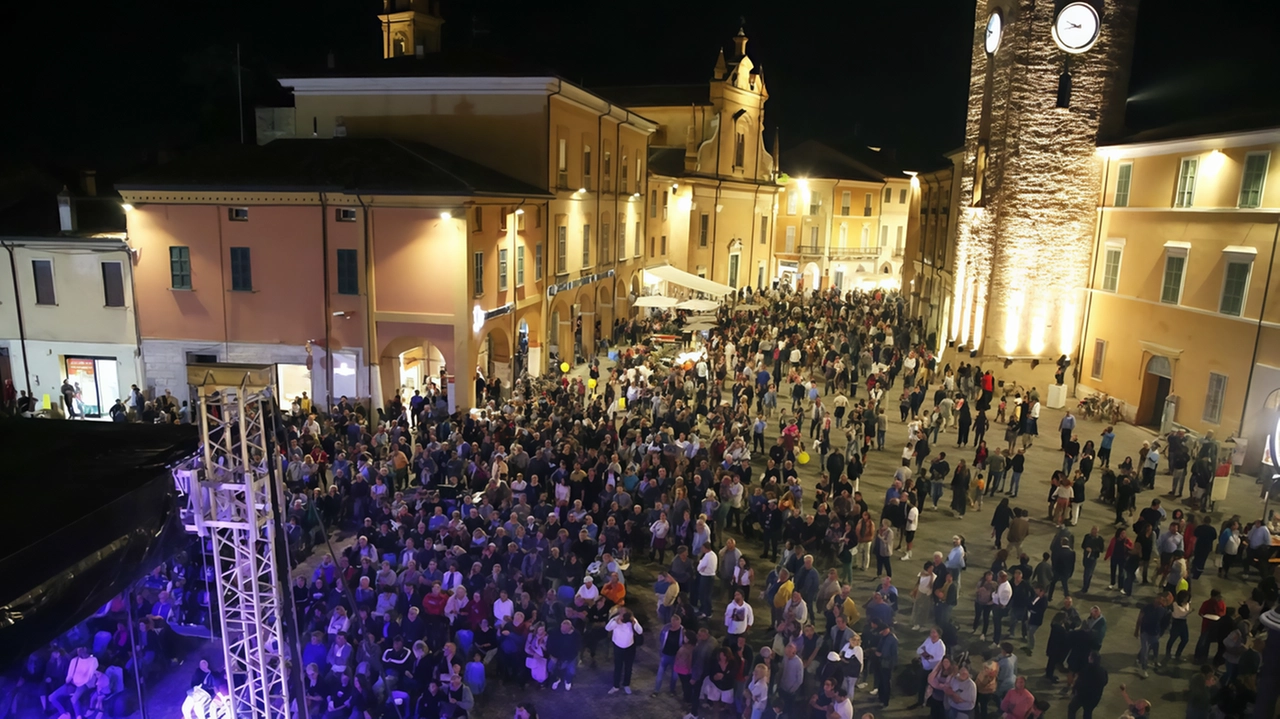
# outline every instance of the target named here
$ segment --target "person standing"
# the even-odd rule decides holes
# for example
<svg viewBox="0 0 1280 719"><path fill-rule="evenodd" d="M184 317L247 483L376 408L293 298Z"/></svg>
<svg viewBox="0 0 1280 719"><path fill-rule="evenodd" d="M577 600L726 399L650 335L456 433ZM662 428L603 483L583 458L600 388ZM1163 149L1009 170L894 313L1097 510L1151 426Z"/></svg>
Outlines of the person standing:
<svg viewBox="0 0 1280 719"><path fill-rule="evenodd" d="M1083 709L1083 719L1092 719L1094 710L1100 702L1109 679L1107 671L1102 667L1098 651L1089 652L1087 663L1077 677L1072 687L1072 697L1068 705L1068 719L1076 719L1077 713Z"/></svg>
<svg viewBox="0 0 1280 719"><path fill-rule="evenodd" d="M1171 617L1166 598L1163 594L1155 597L1141 609L1135 628L1135 635L1140 639L1139 652L1137 660L1142 678L1147 679L1149 662L1159 668L1159 646L1161 637L1170 625ZM1154 656L1155 660L1150 659Z"/></svg>
<svg viewBox="0 0 1280 719"><path fill-rule="evenodd" d="M743 591L735 591L733 600L726 607L724 620L727 632L730 637L744 636L754 623L754 618L752 608L749 604L745 602Z"/></svg>
<svg viewBox="0 0 1280 719"><path fill-rule="evenodd" d="M909 710L918 709L924 705L924 697L928 684L928 676L938 664L946 655L946 645L942 640L938 628L934 627L930 631L928 636L917 649L916 653L920 660L923 671L920 676L917 690L916 703L909 707Z"/></svg>
<svg viewBox="0 0 1280 719"><path fill-rule="evenodd" d="M709 618L712 613L712 593L718 570L718 557L708 541L701 546L702 553L697 565L697 588L696 592L697 608L703 618Z"/></svg>
<svg viewBox="0 0 1280 719"><path fill-rule="evenodd" d="M878 658L876 684L878 696L881 706L888 707L891 696L892 673L898 663L899 641L893 632L891 626L885 626L880 630L881 636L875 652Z"/></svg>
<svg viewBox="0 0 1280 719"><path fill-rule="evenodd" d="M1087 536L1081 542L1083 577L1081 592L1087 592L1089 588L1098 560L1105 551L1105 540L1100 536L1099 527L1094 525Z"/></svg>
<svg viewBox="0 0 1280 719"><path fill-rule="evenodd" d="M610 634L614 649L614 675L613 686L608 693L616 694L620 689L629 695L631 691L630 685L636 650L636 638L643 634L643 628L628 609L623 609L606 623L605 630Z"/></svg>

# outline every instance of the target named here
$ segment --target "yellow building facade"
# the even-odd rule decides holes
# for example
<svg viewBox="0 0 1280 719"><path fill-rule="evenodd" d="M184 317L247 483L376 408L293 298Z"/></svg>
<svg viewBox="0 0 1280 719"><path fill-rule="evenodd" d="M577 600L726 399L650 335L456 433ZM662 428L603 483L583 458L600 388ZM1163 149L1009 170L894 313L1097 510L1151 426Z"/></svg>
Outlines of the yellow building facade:
<svg viewBox="0 0 1280 719"><path fill-rule="evenodd" d="M1200 432L1214 430L1220 438L1241 433L1249 442L1249 460L1256 462L1266 435L1274 431L1280 399L1280 306L1275 286L1276 243L1280 230L1280 174L1271 158L1280 148L1280 129L1272 129L1100 147L1104 178L1083 329L1082 356L1077 370L1081 392L1100 390L1124 400L1126 417L1137 424L1168 428L1176 424Z"/></svg>
<svg viewBox="0 0 1280 719"><path fill-rule="evenodd" d="M764 108L769 96L763 75L746 52L748 37L740 30L728 55L721 49L708 84L601 88L596 92L657 124L650 146L646 261L651 264L669 263L681 270L736 288L767 286L777 274L773 263L774 215L777 190L775 160L766 147L763 130Z"/></svg>
<svg viewBox="0 0 1280 719"><path fill-rule="evenodd" d="M910 177L903 173L891 174L818 142L807 141L786 152L781 163L785 172L778 204L775 254L779 279L792 287L846 290L879 288L896 289L900 288L912 197Z"/></svg>

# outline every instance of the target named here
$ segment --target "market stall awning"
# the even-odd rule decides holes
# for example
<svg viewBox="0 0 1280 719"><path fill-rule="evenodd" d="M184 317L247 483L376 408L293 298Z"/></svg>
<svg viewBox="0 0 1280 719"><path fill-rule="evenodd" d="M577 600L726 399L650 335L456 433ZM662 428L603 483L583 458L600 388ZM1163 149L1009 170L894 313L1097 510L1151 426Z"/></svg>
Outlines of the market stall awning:
<svg viewBox="0 0 1280 719"><path fill-rule="evenodd" d="M669 265L662 265L645 269L646 273L662 280L713 296L722 296L735 293L735 289L727 285L712 281L684 271Z"/></svg>
<svg viewBox="0 0 1280 719"><path fill-rule="evenodd" d="M658 295L652 296L643 296L639 297L632 303L634 307L647 307L667 308L677 306L680 301L675 298Z"/></svg>
<svg viewBox="0 0 1280 719"><path fill-rule="evenodd" d="M719 302L703 299L689 299L674 306L678 309L699 312L705 312L714 310L721 306Z"/></svg>

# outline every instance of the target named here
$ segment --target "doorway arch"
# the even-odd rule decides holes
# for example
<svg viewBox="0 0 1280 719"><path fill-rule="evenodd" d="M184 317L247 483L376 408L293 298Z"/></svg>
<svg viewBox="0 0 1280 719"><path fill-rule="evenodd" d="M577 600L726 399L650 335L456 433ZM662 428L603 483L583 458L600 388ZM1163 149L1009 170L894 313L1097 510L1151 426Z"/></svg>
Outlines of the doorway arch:
<svg viewBox="0 0 1280 719"><path fill-rule="evenodd" d="M1153 354L1148 359L1143 373L1142 392L1135 416L1135 424L1151 427L1161 427L1166 401L1171 391L1173 377L1172 364L1168 357Z"/></svg>

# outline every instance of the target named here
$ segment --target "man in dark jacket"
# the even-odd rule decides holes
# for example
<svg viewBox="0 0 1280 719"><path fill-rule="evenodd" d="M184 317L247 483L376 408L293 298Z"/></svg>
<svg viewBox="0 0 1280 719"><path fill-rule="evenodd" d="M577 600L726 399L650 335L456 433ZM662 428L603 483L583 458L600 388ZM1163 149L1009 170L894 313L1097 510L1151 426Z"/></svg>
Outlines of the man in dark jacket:
<svg viewBox="0 0 1280 719"><path fill-rule="evenodd" d="M546 651L549 661L547 676L553 679L552 690L557 689L563 680L565 689L569 690L576 674L576 667L582 643L581 636L576 630L572 622L566 619L561 624L560 631L549 633Z"/></svg>
<svg viewBox="0 0 1280 719"><path fill-rule="evenodd" d="M1076 719L1077 713L1083 708L1083 719L1092 719L1093 711L1100 702L1109 678L1107 672L1102 666L1097 652L1090 652L1087 663L1077 677L1073 687L1073 694L1068 706L1068 719Z"/></svg>
<svg viewBox="0 0 1280 719"><path fill-rule="evenodd" d="M1068 584L1068 580L1073 576L1076 562L1076 554L1064 537L1053 549L1051 556L1051 562L1054 578L1048 587L1048 598L1052 600L1056 584L1061 583L1065 598L1071 596Z"/></svg>

